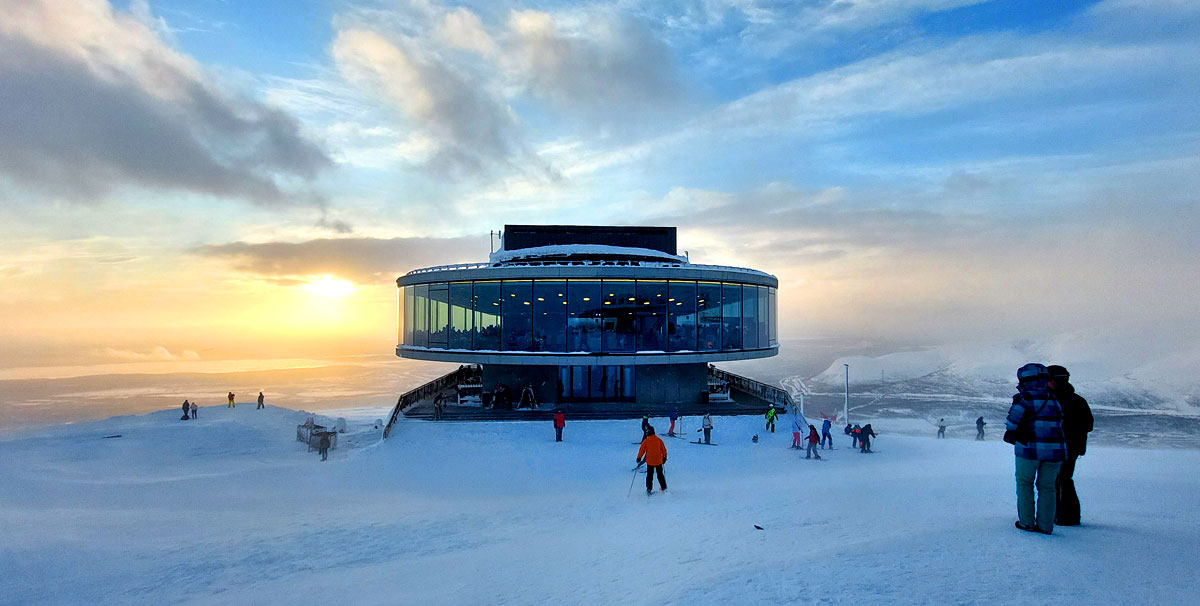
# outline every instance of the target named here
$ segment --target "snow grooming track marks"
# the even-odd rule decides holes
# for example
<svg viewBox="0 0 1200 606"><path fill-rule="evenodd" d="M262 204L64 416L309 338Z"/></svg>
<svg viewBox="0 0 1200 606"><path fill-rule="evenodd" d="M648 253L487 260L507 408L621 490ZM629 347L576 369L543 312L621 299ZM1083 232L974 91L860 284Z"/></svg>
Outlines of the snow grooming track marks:
<svg viewBox="0 0 1200 606"><path fill-rule="evenodd" d="M336 463L319 464L294 438L295 424L288 415L248 421L205 409L212 422L190 426L159 414L110 420L103 433L124 433L123 440L80 440L101 433L95 426L60 427L40 437L0 440L0 473L9 488L0 494L0 579L7 604L274 603L297 592L334 592L346 604L559 604L664 603L703 604L897 604L988 603L1187 604L1200 588L1189 553L1198 540L1200 478L1177 470L1200 466L1200 452L1089 448L1076 477L1084 509L1083 528L1057 528L1052 538L1015 531L1011 449L993 443L894 436L885 457L837 456L823 469L811 471L780 450L731 439L719 450L673 448L667 472L671 489L640 504L619 497L619 486L630 483L624 422L572 422L569 441L555 444L538 423L398 423L389 441L341 452ZM1021 560L1073 580L1069 585L1011 583L1011 570L995 563ZM757 419L722 418L717 422L733 436L756 431ZM1130 493L1156 495L1155 510L1128 498ZM811 499L812 480L820 475L822 498ZM197 513L183 524L180 511ZM764 572L763 562L784 562Z"/></svg>

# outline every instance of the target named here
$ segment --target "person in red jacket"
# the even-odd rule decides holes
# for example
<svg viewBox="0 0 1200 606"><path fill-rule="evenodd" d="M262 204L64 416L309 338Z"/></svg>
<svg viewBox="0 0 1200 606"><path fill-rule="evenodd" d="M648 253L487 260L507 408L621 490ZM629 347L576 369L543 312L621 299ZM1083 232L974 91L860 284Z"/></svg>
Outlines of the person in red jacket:
<svg viewBox="0 0 1200 606"><path fill-rule="evenodd" d="M808 442L806 459L812 458L814 455L817 460L822 458L817 452L817 447L821 440L820 436L814 425L810 424L809 427Z"/></svg>
<svg viewBox="0 0 1200 606"><path fill-rule="evenodd" d="M565 425L565 415L561 409L555 409L553 419L553 423L555 430L556 438L556 442L561 442L563 429Z"/></svg>
<svg viewBox="0 0 1200 606"><path fill-rule="evenodd" d="M666 491L667 487L663 467L667 459L667 451L664 443L655 433L653 426L647 426L646 434L640 446L637 456L637 464L640 465L644 462L647 466L646 485L647 494L652 493L653 485L653 478L656 472L661 491Z"/></svg>

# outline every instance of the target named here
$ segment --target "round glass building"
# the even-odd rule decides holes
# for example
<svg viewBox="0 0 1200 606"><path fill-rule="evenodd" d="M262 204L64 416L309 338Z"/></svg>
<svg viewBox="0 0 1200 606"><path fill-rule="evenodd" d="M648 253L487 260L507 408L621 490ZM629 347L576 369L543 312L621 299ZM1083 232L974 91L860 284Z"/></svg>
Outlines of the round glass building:
<svg viewBox="0 0 1200 606"><path fill-rule="evenodd" d="M675 227L546 226L510 225L505 227L501 247L486 263L440 266L414 270L397 280L400 291L398 356L415 359L480 364L484 385L532 386L539 402L637 402L641 404L699 404L707 398L708 363L774 356L777 352L777 278L763 272L745 268L692 264L676 253Z"/></svg>

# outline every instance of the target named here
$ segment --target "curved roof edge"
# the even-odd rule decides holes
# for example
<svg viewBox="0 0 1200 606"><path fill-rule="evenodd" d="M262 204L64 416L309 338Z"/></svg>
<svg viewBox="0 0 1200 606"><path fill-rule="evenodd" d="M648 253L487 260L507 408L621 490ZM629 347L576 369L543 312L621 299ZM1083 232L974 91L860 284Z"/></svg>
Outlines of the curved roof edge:
<svg viewBox="0 0 1200 606"><path fill-rule="evenodd" d="M674 255L653 249L590 244L573 244L569 245L553 245L507 250L502 249L490 254L489 262L501 265L514 261L591 259L620 260L626 259L681 263L687 263L688 259L684 256Z"/></svg>

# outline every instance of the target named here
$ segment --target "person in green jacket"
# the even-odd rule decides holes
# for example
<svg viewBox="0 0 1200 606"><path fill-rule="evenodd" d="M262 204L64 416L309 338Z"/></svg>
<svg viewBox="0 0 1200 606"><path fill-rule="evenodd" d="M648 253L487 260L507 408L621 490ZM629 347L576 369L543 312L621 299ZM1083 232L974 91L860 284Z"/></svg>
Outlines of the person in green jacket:
<svg viewBox="0 0 1200 606"><path fill-rule="evenodd" d="M775 407L770 407L766 414L766 425L765 429L769 429L772 434L775 430L775 423L777 415Z"/></svg>

